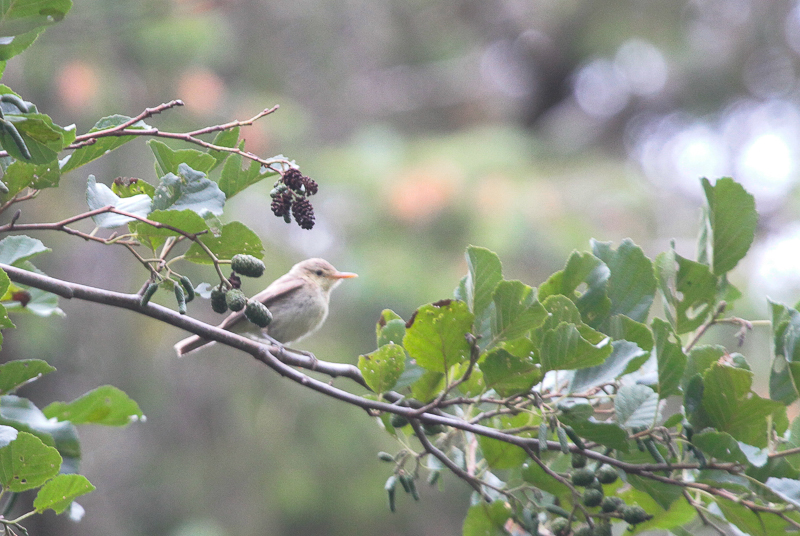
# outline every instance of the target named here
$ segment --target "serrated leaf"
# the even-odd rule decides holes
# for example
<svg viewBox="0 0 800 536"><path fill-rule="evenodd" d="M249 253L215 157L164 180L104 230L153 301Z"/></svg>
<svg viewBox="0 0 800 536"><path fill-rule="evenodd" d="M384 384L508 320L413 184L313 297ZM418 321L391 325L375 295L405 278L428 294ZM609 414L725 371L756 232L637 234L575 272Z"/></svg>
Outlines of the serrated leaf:
<svg viewBox="0 0 800 536"><path fill-rule="evenodd" d="M575 371L570 383L569 392L578 393L614 380L625 373L631 363L636 363L647 358L648 353L632 342L624 340L616 340L611 343L612 349L611 353L602 364L592 367L582 368Z"/></svg>
<svg viewBox="0 0 800 536"><path fill-rule="evenodd" d="M728 433L710 430L694 434L692 439L692 443L710 457L723 461L737 462L745 465L749 463L759 467L763 466L768 460L767 451L755 447L749 446L737 441Z"/></svg>
<svg viewBox="0 0 800 536"><path fill-rule="evenodd" d="M114 150L137 137L132 135L125 136L106 136L97 138L95 143L81 147L75 150L60 161L61 172L66 173L90 162ZM100 119L88 133L93 133L113 128L129 121L131 117L120 115L112 115ZM126 129L139 130L150 129L151 127L142 121L138 121Z"/></svg>
<svg viewBox="0 0 800 536"><path fill-rule="evenodd" d="M36 30L41 30L62 20L70 9L72 5L71 0L38 0L40 1L16 2L8 2L0 5L0 36L18 36Z"/></svg>
<svg viewBox="0 0 800 536"><path fill-rule="evenodd" d="M663 320L656 318L652 322L652 327L655 340L655 349L658 371L658 386L659 398L663 399L678 392L686 365L686 358L679 341L675 340L670 324Z"/></svg>
<svg viewBox="0 0 800 536"><path fill-rule="evenodd" d="M160 178L160 184L156 187L152 202L152 210L182 210L189 209L203 216L207 213L221 216L226 199L225 195L215 183L207 178L205 174L192 168L184 163L178 165L179 175L169 173Z"/></svg>
<svg viewBox="0 0 800 536"><path fill-rule="evenodd" d="M205 220L195 212L187 209L179 211L175 210L155 211L146 216L148 220L164 224L191 234L196 234L208 229ZM162 245L167 237L174 236L182 236L178 232L166 227L158 228L144 222L137 221L130 224L131 233L136 233L138 239L155 251Z"/></svg>
<svg viewBox="0 0 800 536"><path fill-rule="evenodd" d="M427 403L434 399L444 387L445 383L445 377L444 373L421 369L424 371L410 387L412 397L420 402ZM402 376L398 383L403 380Z"/></svg>
<svg viewBox="0 0 800 536"><path fill-rule="evenodd" d="M393 311L389 309L384 309L381 314L380 318L376 325L376 331L377 347L393 342L401 345L405 334L405 321Z"/></svg>
<svg viewBox="0 0 800 536"><path fill-rule="evenodd" d="M482 371L485 384L488 388L492 388L504 397L527 392L535 385L542 380L543 374L541 365L529 358L521 358L511 354L504 349L499 348L489 352L480 362L480 370Z"/></svg>
<svg viewBox="0 0 800 536"><path fill-rule="evenodd" d="M471 331L474 316L463 302L447 300L420 307L410 321L411 325L406 330L403 345L413 359L421 366L427 370L444 373L453 365L469 358L471 347L464 336Z"/></svg>
<svg viewBox="0 0 800 536"><path fill-rule="evenodd" d="M668 510L675 501L682 497L682 492L683 488L679 486L667 484L636 475L630 474L627 477L628 482L635 488L646 493L664 510Z"/></svg>
<svg viewBox="0 0 800 536"><path fill-rule="evenodd" d="M17 160L6 168L3 180L9 191L1 195L0 197L4 202L9 200L26 188L42 189L56 187L59 185L61 174L58 163L54 161L39 165Z"/></svg>
<svg viewBox="0 0 800 536"><path fill-rule="evenodd" d="M624 239L616 250L612 250L610 243L592 241L593 254L604 262L610 271L607 287L607 294L611 302L610 315L622 314L638 322L645 322L655 294L656 284L652 263L644 254L640 247L635 244L629 239Z"/></svg>
<svg viewBox="0 0 800 536"><path fill-rule="evenodd" d="M657 393L647 386L635 384L636 385L623 385L617 393L614 404L615 413L618 424L627 428L650 427L656 424L659 398Z"/></svg>
<svg viewBox="0 0 800 536"><path fill-rule="evenodd" d="M17 36L9 42L5 40L4 44L0 44L0 59L5 64L6 61L20 53L30 46L37 38L39 34L44 30L44 26L31 31Z"/></svg>
<svg viewBox="0 0 800 536"><path fill-rule="evenodd" d="M146 217L151 212L151 200L149 196L142 194L125 198L120 198L107 186L101 183L97 183L94 175L89 175L87 183L86 198L87 204L92 211L109 206L112 206L122 211L142 217ZM91 217L97 226L103 228L115 228L135 220L131 217L112 213L102 213Z"/></svg>
<svg viewBox="0 0 800 536"><path fill-rule="evenodd" d="M10 426L4 425L0 425L0 447L3 447L7 445L16 438L18 434L18 430Z"/></svg>
<svg viewBox="0 0 800 536"><path fill-rule="evenodd" d="M466 252L468 271L465 282L465 298L470 310L476 317L480 317L491 302L496 286L502 279L502 265L497 255L487 249L469 245Z"/></svg>
<svg viewBox="0 0 800 536"><path fill-rule="evenodd" d="M155 187L144 180L138 179L115 179L111 186L112 192L122 198L127 198L142 194L146 195L151 198L154 194Z"/></svg>
<svg viewBox="0 0 800 536"><path fill-rule="evenodd" d="M685 390L690 379L697 374L701 375L724 355L728 352L722 345L702 345L693 347L687 357L686 365L681 383L681 387Z"/></svg>
<svg viewBox="0 0 800 536"><path fill-rule="evenodd" d="M544 371L557 370L569 370L595 366L601 364L612 353L612 346L609 338L602 338L599 343L594 344L585 338L586 334L581 332L575 324L562 322L554 328L544 331L539 337L539 357ZM591 330L587 325L582 327Z"/></svg>
<svg viewBox="0 0 800 536"><path fill-rule="evenodd" d="M45 361L34 359L27 359L8 362L0 365L0 395L5 395L30 382L44 375L57 370Z"/></svg>
<svg viewBox="0 0 800 536"><path fill-rule="evenodd" d="M263 244L257 234L241 222L235 221L223 226L220 231L219 236L207 235L198 238L219 259L229 259L238 254L247 254L261 259L264 254ZM193 243L184 255L185 259L198 264L213 264L212 260L198 244Z"/></svg>
<svg viewBox="0 0 800 536"><path fill-rule="evenodd" d="M237 126L230 129L221 131L217 133L212 143L215 146L232 148L236 146L239 140L240 128ZM215 159L214 169L221 164L232 154L231 152L209 149L208 153Z"/></svg>
<svg viewBox="0 0 800 536"><path fill-rule="evenodd" d="M488 504L482 501L475 505L470 507L464 520L462 528L462 536L504 536L507 534L503 527L506 521L511 515L511 508L504 500L498 500Z"/></svg>
<svg viewBox="0 0 800 536"><path fill-rule="evenodd" d="M16 439L0 449L0 484L6 489L13 492L19 492L38 487L58 474L61 463L61 457L55 448L47 446L37 437L26 432L19 432Z"/></svg>
<svg viewBox="0 0 800 536"><path fill-rule="evenodd" d="M477 438L483 457L491 468L495 470L511 469L521 466L523 462L529 458L526 452L521 447L506 442L480 435Z"/></svg>
<svg viewBox="0 0 800 536"><path fill-rule="evenodd" d="M666 316L678 334L686 333L694 330L705 322L713 312L717 297L718 278L712 273L707 265L691 261L679 256L674 250L670 250L657 256L655 266L660 292L664 300L664 308Z"/></svg>
<svg viewBox="0 0 800 536"><path fill-rule="evenodd" d="M713 274L721 275L733 269L745 255L753 241L758 218L754 197L731 178L726 177L717 180L713 187L705 177L701 181L708 205L704 208L703 227L700 238L698 261L709 265Z"/></svg>
<svg viewBox="0 0 800 536"><path fill-rule="evenodd" d="M33 434L47 445L55 447L63 458L62 466L64 471L77 472L81 454L76 428L72 423L52 421L47 418L30 400L12 395L0 396L0 424L13 427L18 430Z"/></svg>
<svg viewBox="0 0 800 536"><path fill-rule="evenodd" d="M199 172L207 173L215 166L216 162L215 158L208 153L193 149L174 150L164 143L159 140L151 139L147 143L154 155L155 159L155 170L157 176L162 177L168 173L179 174L179 165L183 163L187 164L190 168Z"/></svg>
<svg viewBox="0 0 800 536"><path fill-rule="evenodd" d="M88 392L70 403L56 402L52 403L43 409L44 415L48 418L53 418L60 421L69 421L75 424L98 424L112 426L126 426L132 422L142 420L144 416L137 403L129 398L127 394L114 386L105 385Z"/></svg>
<svg viewBox="0 0 800 536"><path fill-rule="evenodd" d="M0 240L0 263L10 265L18 266L22 263L42 253L52 251L38 240L24 235L13 235Z"/></svg>
<svg viewBox="0 0 800 536"><path fill-rule="evenodd" d="M358 367L368 386L376 393L383 393L393 388L404 370L406 356L403 347L397 344L389 343L366 355L361 355L358 360Z"/></svg>
<svg viewBox="0 0 800 536"><path fill-rule="evenodd" d="M623 452L628 452L629 448L627 432L615 423L598 421L593 417L586 419L580 419L565 415L558 418L562 423L571 426L580 437Z"/></svg>
<svg viewBox="0 0 800 536"><path fill-rule="evenodd" d="M762 398L751 391L752 373L746 370L714 363L703 375L702 407L708 422L700 422L701 426L711 426L722 432L726 432L741 442L761 448L767 446L768 432L767 417L779 410L784 410L785 406L778 402Z"/></svg>
<svg viewBox="0 0 800 536"><path fill-rule="evenodd" d="M563 295L574 301L581 314L583 322L593 327L599 327L608 316L611 309L611 301L607 294L607 284L610 272L606 264L592 254L573 252L570 256L564 269L551 275L539 288L540 301L552 295ZM577 292L578 287L583 284L587 286L586 290L582 293Z"/></svg>
<svg viewBox="0 0 800 536"><path fill-rule="evenodd" d="M73 126L67 129L55 124L48 115L36 113L27 113L25 114L6 114L4 119L13 124L20 135L30 154L30 158L26 158L9 132L7 128L0 128L0 146L9 153L11 157L32 164L46 164L57 161L58 153L75 139L76 135Z"/></svg>
<svg viewBox="0 0 800 536"><path fill-rule="evenodd" d="M793 308L768 300L772 315L773 359L771 368L769 384L770 398L781 402L787 405L796 400L800 391L800 369L791 367L791 364L796 363L800 364L800 312Z"/></svg>
<svg viewBox="0 0 800 536"><path fill-rule="evenodd" d="M718 499L716 503L724 515L726 520L737 527L745 533L751 536L769 536L774 533L768 532L763 520L759 514L747 508L740 504Z"/></svg>
<svg viewBox="0 0 800 536"><path fill-rule="evenodd" d="M539 326L549 314L536 298L536 294L533 288L526 285L519 281L499 281L496 286L492 298L494 305L494 314L491 318L491 328L492 340L486 347L490 347L500 341L513 339L521 337L531 330Z"/></svg>
<svg viewBox="0 0 800 536"><path fill-rule="evenodd" d="M231 154L225 161L219 181L219 186L226 196L229 199L242 191L268 177L273 177L278 175L278 173L269 168L263 167L258 161L250 160L247 169L242 168L243 159L241 155L235 154Z"/></svg>
<svg viewBox="0 0 800 536"><path fill-rule="evenodd" d="M37 512L41 513L49 509L54 510L56 514L61 514L70 506L73 500L96 489L84 475L72 474L61 474L46 483L42 487L38 492L33 504Z"/></svg>

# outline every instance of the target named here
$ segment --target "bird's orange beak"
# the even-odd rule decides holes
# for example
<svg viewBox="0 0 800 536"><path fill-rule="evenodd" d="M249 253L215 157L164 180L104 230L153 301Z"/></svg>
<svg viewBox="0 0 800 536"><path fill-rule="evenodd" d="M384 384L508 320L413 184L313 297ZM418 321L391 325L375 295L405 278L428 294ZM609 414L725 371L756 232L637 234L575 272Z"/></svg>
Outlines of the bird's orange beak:
<svg viewBox="0 0 800 536"><path fill-rule="evenodd" d="M358 275L354 273L350 272L335 272L337 273L331 275L332 278L337 279L343 279L354 278L358 277Z"/></svg>

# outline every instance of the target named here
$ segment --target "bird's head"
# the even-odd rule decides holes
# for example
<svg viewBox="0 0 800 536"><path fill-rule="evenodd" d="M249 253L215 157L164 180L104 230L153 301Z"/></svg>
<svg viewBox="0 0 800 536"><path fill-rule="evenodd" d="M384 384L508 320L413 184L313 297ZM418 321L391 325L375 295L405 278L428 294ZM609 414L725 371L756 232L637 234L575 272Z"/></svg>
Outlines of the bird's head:
<svg viewBox="0 0 800 536"><path fill-rule="evenodd" d="M343 279L358 277L357 274L349 272L341 272L324 259L316 258L312 258L300 262L293 266L289 273L317 283L325 292L329 291L333 288Z"/></svg>

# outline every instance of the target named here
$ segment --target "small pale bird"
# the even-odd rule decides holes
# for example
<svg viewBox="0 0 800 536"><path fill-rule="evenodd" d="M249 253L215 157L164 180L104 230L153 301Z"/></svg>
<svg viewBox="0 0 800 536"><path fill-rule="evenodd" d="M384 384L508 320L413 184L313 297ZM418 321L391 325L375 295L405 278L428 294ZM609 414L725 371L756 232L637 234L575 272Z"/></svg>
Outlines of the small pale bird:
<svg viewBox="0 0 800 536"><path fill-rule="evenodd" d="M246 319L243 310L231 314L217 327L258 340L265 340L262 335L267 334L279 342L286 344L295 342L316 331L328 316L330 292L344 279L358 277L355 273L339 271L328 262L319 258L311 258L295 264L288 273L280 277L252 298L264 304L272 312L273 319L266 328L260 328ZM214 342L195 335L178 342L174 347L179 357Z"/></svg>

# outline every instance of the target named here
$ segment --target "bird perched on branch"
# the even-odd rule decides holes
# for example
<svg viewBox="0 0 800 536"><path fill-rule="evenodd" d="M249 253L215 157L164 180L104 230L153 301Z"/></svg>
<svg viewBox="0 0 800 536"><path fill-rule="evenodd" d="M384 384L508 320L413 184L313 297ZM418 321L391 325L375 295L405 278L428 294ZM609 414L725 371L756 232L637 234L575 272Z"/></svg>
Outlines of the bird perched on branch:
<svg viewBox="0 0 800 536"><path fill-rule="evenodd" d="M328 262L319 258L311 258L295 264L288 273L280 277L251 299L264 303L272 315L272 320L266 328L260 328L246 319L242 310L231 314L217 327L259 340L265 340L264 333L284 344L295 342L316 331L328 316L330 291L344 279L358 277L353 273L339 271ZM179 357L214 342L195 335L178 342L174 347Z"/></svg>

